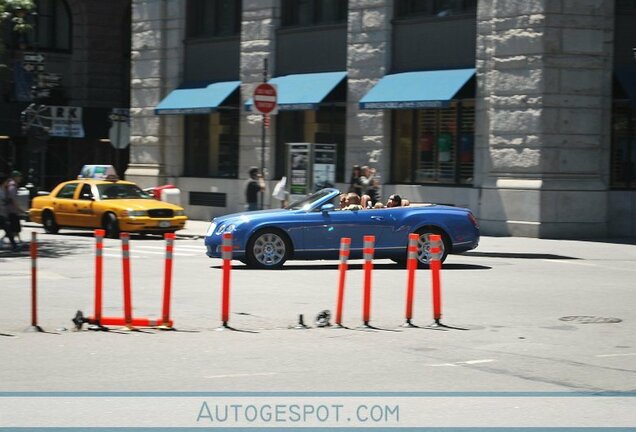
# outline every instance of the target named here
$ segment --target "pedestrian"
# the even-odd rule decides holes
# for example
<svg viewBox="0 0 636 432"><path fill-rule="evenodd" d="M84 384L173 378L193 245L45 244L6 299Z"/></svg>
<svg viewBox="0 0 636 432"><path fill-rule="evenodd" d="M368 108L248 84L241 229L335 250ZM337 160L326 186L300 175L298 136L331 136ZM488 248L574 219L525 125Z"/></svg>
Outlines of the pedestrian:
<svg viewBox="0 0 636 432"><path fill-rule="evenodd" d="M247 206L247 211L254 211L259 209L258 201L258 197L259 193L265 191L265 183L261 173L257 167L251 167L248 172L249 175L249 179L246 185L245 191Z"/></svg>
<svg viewBox="0 0 636 432"><path fill-rule="evenodd" d="M6 215L4 225L6 236L9 240L14 250L18 249L18 245L15 239L19 240L19 233L21 232L20 217L24 210L20 208L18 200L18 190L19 184L22 180L22 174L18 171L13 170L9 178L2 183L3 206L5 210L3 211Z"/></svg>
<svg viewBox="0 0 636 432"><path fill-rule="evenodd" d="M363 166L361 169L361 175L359 181L363 189L362 195L369 195L371 207L375 205L380 199L380 187L379 180L375 168L371 168L367 166Z"/></svg>
<svg viewBox="0 0 636 432"><path fill-rule="evenodd" d="M350 180L350 186L348 192L356 193L359 197L363 195L363 187L360 181L361 173L361 167L358 165L353 165Z"/></svg>

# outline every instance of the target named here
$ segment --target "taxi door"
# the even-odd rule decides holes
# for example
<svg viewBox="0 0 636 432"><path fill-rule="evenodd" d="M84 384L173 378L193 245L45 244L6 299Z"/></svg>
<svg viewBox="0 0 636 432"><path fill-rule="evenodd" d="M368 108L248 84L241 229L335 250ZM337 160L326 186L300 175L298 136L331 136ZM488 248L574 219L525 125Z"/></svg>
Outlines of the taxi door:
<svg viewBox="0 0 636 432"><path fill-rule="evenodd" d="M74 226L87 227L93 228L100 227L94 209L94 204L95 198L90 184L85 183L78 187L79 191L73 203L73 210L72 222Z"/></svg>
<svg viewBox="0 0 636 432"><path fill-rule="evenodd" d="M75 182L65 184L54 199L53 202L53 210L57 224L61 226L72 226L71 222L73 219L73 210L74 196L79 184L80 183Z"/></svg>

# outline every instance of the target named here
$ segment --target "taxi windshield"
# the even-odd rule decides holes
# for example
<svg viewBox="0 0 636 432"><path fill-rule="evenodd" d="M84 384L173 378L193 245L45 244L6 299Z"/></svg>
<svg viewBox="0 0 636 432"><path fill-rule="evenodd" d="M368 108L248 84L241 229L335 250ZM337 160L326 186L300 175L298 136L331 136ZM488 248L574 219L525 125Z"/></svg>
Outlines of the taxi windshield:
<svg viewBox="0 0 636 432"><path fill-rule="evenodd" d="M152 197L137 186L132 184L99 184L97 187L100 198L104 200L113 199L153 199Z"/></svg>

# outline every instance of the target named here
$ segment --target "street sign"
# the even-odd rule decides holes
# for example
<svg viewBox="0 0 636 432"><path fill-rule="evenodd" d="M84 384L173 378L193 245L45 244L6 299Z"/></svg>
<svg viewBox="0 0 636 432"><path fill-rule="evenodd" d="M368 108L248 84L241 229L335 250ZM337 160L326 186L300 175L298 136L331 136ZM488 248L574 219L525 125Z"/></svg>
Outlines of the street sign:
<svg viewBox="0 0 636 432"><path fill-rule="evenodd" d="M262 83L257 85L253 93L253 106L256 111L263 114L272 114L277 108L277 89L275 85L266 83Z"/></svg>
<svg viewBox="0 0 636 432"><path fill-rule="evenodd" d="M23 56L23 59L24 63L31 63L36 64L43 63L45 59L45 58L41 53L29 52L25 52Z"/></svg>
<svg viewBox="0 0 636 432"><path fill-rule="evenodd" d="M112 123L112 124L109 130L109 139L112 146L117 149L124 149L129 145L130 139L130 116L129 109L123 108L113 108L112 113L108 116Z"/></svg>

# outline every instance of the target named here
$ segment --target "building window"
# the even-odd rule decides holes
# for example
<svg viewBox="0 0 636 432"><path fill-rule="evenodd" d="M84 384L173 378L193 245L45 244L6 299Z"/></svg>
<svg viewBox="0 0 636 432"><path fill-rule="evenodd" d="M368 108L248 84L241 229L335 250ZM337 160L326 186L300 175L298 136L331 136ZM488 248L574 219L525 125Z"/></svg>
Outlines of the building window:
<svg viewBox="0 0 636 432"><path fill-rule="evenodd" d="M238 178L239 115L237 110L218 110L220 111L209 115L185 115L185 139L184 154L185 176L195 177Z"/></svg>
<svg viewBox="0 0 636 432"><path fill-rule="evenodd" d="M636 0L618 0L616 1L615 10L615 14L628 13L635 13L636 11Z"/></svg>
<svg viewBox="0 0 636 432"><path fill-rule="evenodd" d="M317 110L301 111L282 111L277 116L277 126L275 178L279 178L286 174L287 150L287 143L302 142L328 144L337 144L336 161L336 181L343 182L345 169L344 164L345 160L346 122L346 108L332 105L321 107Z"/></svg>
<svg viewBox="0 0 636 432"><path fill-rule="evenodd" d="M632 189L636 188L636 109L633 109L629 101L614 101L612 120L612 137L610 178L611 188L622 189Z"/></svg>
<svg viewBox="0 0 636 432"><path fill-rule="evenodd" d="M405 110L396 110L393 115L394 131L392 146L392 182L422 184L429 183L452 184L473 184L474 134L474 101L470 101L453 102L449 108L439 109Z"/></svg>
<svg viewBox="0 0 636 432"><path fill-rule="evenodd" d="M395 0L395 17L402 18L417 16L429 16L440 17L475 14L477 9L477 0Z"/></svg>
<svg viewBox="0 0 636 432"><path fill-rule="evenodd" d="M31 49L37 49L55 51L71 51L72 22L70 12L68 6L64 0L38 0L34 19L33 30L26 35L27 40L26 43Z"/></svg>
<svg viewBox="0 0 636 432"><path fill-rule="evenodd" d="M332 24L343 23L347 21L347 16L348 0L282 0L282 27L305 26L309 26L325 24Z"/></svg>
<svg viewBox="0 0 636 432"><path fill-rule="evenodd" d="M241 23L241 0L188 0L187 5L187 35L190 37L205 37L234 36L239 34Z"/></svg>

